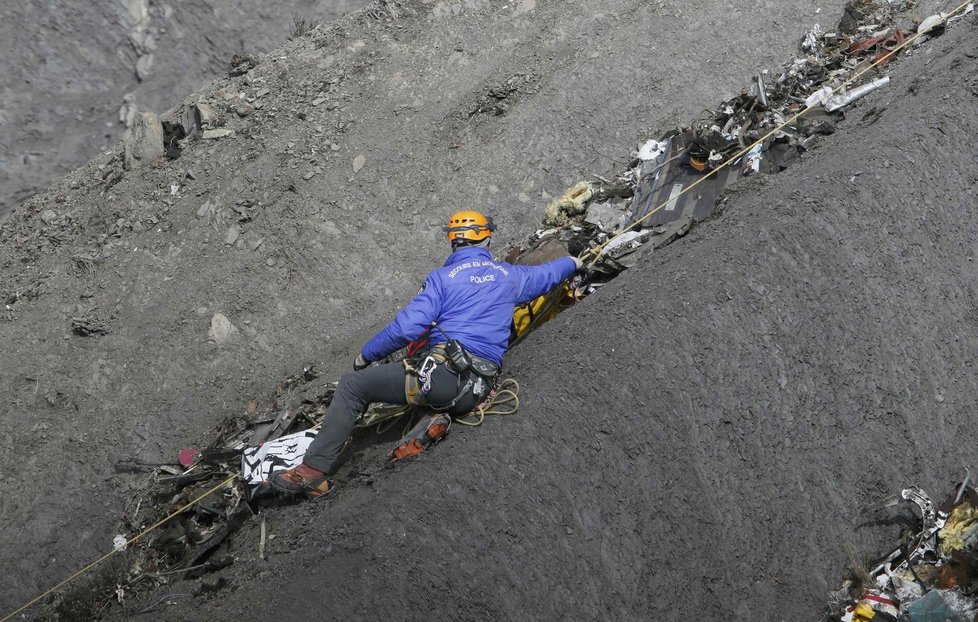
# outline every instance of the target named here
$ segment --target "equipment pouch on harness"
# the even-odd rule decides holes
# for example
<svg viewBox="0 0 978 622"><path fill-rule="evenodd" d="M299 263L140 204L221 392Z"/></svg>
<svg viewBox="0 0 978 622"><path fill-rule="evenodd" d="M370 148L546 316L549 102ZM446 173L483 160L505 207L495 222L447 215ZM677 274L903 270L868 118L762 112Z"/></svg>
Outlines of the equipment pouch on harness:
<svg viewBox="0 0 978 622"><path fill-rule="evenodd" d="M443 346L445 354L448 360L458 374L464 373L472 368L472 360L459 341L450 338Z"/></svg>
<svg viewBox="0 0 978 622"><path fill-rule="evenodd" d="M489 393L500 368L491 361L469 354L458 340L452 339L439 328L435 322L430 327L439 331L445 337L445 341L434 345L418 366L405 359L404 365L407 372L405 382L405 392L408 403L412 405L426 406L433 410L445 412L454 410L457 404L470 393L477 403ZM456 382L453 397L447 404L432 404L429 395L432 391L433 377L441 365ZM446 387L439 386L439 391L445 399L444 391Z"/></svg>

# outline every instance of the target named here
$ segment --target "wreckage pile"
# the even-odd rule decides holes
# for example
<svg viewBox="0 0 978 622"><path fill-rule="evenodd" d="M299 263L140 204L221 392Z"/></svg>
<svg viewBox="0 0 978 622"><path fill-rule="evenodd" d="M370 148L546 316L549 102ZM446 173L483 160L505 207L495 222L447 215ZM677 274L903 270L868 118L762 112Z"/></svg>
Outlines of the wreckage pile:
<svg viewBox="0 0 978 622"><path fill-rule="evenodd" d="M116 548L127 552L125 580L117 585L114 595L121 600L126 595L176 579L192 579L223 568L234 562L227 549L228 537L267 506L291 504L295 501L276 496L266 481L271 471L297 466L317 432L335 391L337 382L311 386L312 396L303 391L319 377L313 369L307 368L277 385L266 407L260 407L257 400L250 400L243 414L225 418L214 431L213 440L203 449L183 449L177 454L180 466L162 465L150 468L152 472L134 491L124 511L123 527L138 534L172 515L163 528L134 543L121 534L115 537ZM374 404L358 420L355 433L345 448L397 439L407 433L421 415L412 407ZM500 381L481 407L471 415L455 419L461 425L480 425L487 414L510 415L518 410L518 384L508 379ZM391 356L395 359L404 356L403 351ZM139 469L142 465L132 464L126 468Z"/></svg>
<svg viewBox="0 0 978 622"><path fill-rule="evenodd" d="M525 241L522 248L535 246L552 237L561 240L572 254L595 254L594 271L607 278L640 261L642 255L684 236L694 224L711 217L725 188L742 179L756 174L781 172L793 164L820 136L832 134L847 105L890 83L884 73L887 64L912 35L937 36L949 25L975 10L973 3L958 15L937 14L907 28L896 24L899 15L911 8L912 1L878 0L850 0L836 29L826 33L817 23L804 37L799 48L802 54L773 72L765 70L756 75L747 91L725 102L703 118L642 145L624 172L611 180L599 177L597 182L580 182L548 207L543 223L551 228L539 231Z"/></svg>
<svg viewBox="0 0 978 622"><path fill-rule="evenodd" d="M901 535L899 545L869 568L854 565L842 588L833 594L829 608L832 619L844 622L892 621L923 622L971 622L978 619L978 491L970 485L970 473L943 504L936 508L927 493L917 487L907 488L866 511L877 511L906 502L914 504L921 515L915 529L906 529Z"/></svg>
<svg viewBox="0 0 978 622"><path fill-rule="evenodd" d="M120 534L115 539L116 549L125 551L126 567L112 596L120 601L133 593L174 580L195 578L229 565L233 561L226 551L227 538L258 512L256 488L241 483L242 456L248 446L261 446L299 429L318 427L335 389L335 383L330 383L313 399L298 398L298 389L317 378L315 370L307 368L276 386L272 397L264 408L255 400L249 401L243 413L225 418L214 431L213 440L203 449L183 449L178 454L178 464L147 467L138 464L118 465L120 469L138 470L148 467L151 472L133 492L123 514L122 528L138 534L171 515L164 527L135 542Z"/></svg>

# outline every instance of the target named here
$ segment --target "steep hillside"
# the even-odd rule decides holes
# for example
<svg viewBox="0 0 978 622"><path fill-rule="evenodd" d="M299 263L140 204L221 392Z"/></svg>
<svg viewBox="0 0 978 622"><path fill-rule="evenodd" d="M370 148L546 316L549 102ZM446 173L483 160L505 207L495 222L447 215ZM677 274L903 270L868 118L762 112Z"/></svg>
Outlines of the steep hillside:
<svg viewBox="0 0 978 622"><path fill-rule="evenodd" d="M11 608L108 549L132 476L118 467L123 461L161 462L306 363L335 378L365 336L388 318L445 250L436 226L454 208L469 206L496 214L504 242L533 228L545 201L584 174L610 169L648 127L663 128L741 89L751 72L787 59L814 17L814 1L766 2L700 7L678 2L523 2L384 2L289 43L242 76L217 82L191 96L170 118L197 102L212 106L233 136L189 142L179 158L123 173L120 148L113 148L0 223L0 275L6 304L0 334L7 351L0 379L6 429L0 461L0 544L6 551L0 606ZM268 591L228 590L200 606L267 617L279 605L298 617L394 614L407 604L460 616L582 614L642 617L734 602L775 609L782 601L736 599L770 568L834 573L839 559L807 557L804 567L784 547L849 517L799 516L792 506L760 507L796 487L821 509L841 506L876 483L851 462L874 424L826 437L822 428L876 403L862 389L885 380L880 396L952 348L914 350L916 365L895 366L892 315L867 316L858 296L889 294L926 274L880 253L922 253L944 275L965 257L950 246L924 246L927 221L882 230L870 227L904 192L935 203L938 189L911 175L920 161L973 174L925 122L920 107L944 83L956 89L932 111L953 107L961 131L974 132L967 82L946 69L905 96L906 86L889 90L893 105L786 177L744 190L725 217L613 285L523 345L513 359L527 399L520 417L456 436L432 456L325 503L281 510L272 519L281 534L269 566L253 566ZM935 345L934 327L955 322L952 310L927 297L908 300L900 322L930 321L917 339ZM894 146L914 131L920 149L869 172L885 120L892 121ZM971 22L936 47L947 52L935 63L974 76L974 62L948 46L974 34ZM207 334L218 312L236 326L219 346ZM942 388L943 409L966 397L969 379ZM867 289L854 291L840 267L855 261ZM839 487L828 486L809 459L822 454ZM762 540L768 557L756 562L737 547ZM783 197L818 197L812 217ZM894 410L909 429L921 413L909 404ZM900 70L908 77L933 55L925 50ZM927 441L902 435L905 453L922 452ZM253 580L247 567L231 571L236 589ZM958 434L961 415L947 414L943 433ZM72 326L105 328L102 337L79 337ZM794 605L810 612L821 584ZM891 375L880 378L870 363L875 352ZM939 211L932 216L967 223L967 214ZM974 233L956 223L951 245ZM839 8L823 10L818 20L837 22Z"/></svg>
<svg viewBox="0 0 978 622"><path fill-rule="evenodd" d="M332 0L324 3L307 0L186 0L176 3L139 0L82 3L59 0L8 2L0 9L0 47L4 60L0 68L0 215L117 142L126 128L121 109L127 102L144 110L161 112L178 102L184 95L226 74L232 54L265 52L283 43L295 27L293 16L310 21L329 20L366 4L366 0Z"/></svg>
<svg viewBox="0 0 978 622"><path fill-rule="evenodd" d="M892 88L862 102L836 134L789 172L740 187L719 216L547 325L511 354L512 371L524 385L521 415L460 432L421 460L328 500L268 512L269 532L276 534L268 562L256 562L257 525L236 539L238 563L223 575L229 585L216 594L180 599L167 619L243 615L261 618L286 611L291 619L512 619L817 620L847 561L847 544L868 555L883 533L892 541L898 525L855 528L860 507L908 484L944 491L974 457L973 434L978 388L973 369L978 340L978 274L976 270L978 158L962 155L957 137L978 133L978 57L970 46L978 27L974 16L894 69Z"/></svg>

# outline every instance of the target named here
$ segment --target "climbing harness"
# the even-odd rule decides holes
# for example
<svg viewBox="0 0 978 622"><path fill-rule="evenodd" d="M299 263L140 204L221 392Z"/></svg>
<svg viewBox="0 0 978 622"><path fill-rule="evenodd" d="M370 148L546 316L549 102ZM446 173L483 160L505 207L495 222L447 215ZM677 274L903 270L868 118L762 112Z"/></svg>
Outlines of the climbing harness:
<svg viewBox="0 0 978 622"><path fill-rule="evenodd" d="M502 415L500 416L513 415L518 411L520 403L518 395L520 388L516 380L507 378L497 382L480 405L468 413L454 416L454 421L461 425L476 427L482 424L487 416ZM414 423L418 408L413 405L397 405L375 404L359 419L355 427L357 429L374 429L378 435L386 434L399 422L404 421L402 436L408 433Z"/></svg>
<svg viewBox="0 0 978 622"><path fill-rule="evenodd" d="M420 387L419 394L425 396L429 393L431 388L432 374L437 368L439 362L434 355L430 355L423 360L421 367L417 371L417 375L420 382ZM414 371L406 363L405 367L409 372Z"/></svg>
<svg viewBox="0 0 978 622"><path fill-rule="evenodd" d="M408 404L415 406L424 406L436 412L451 412L462 399L471 392L476 399L481 401L489 393L499 373L499 367L493 362L468 353L459 341L449 336L433 321L430 328L439 331L445 340L432 346L423 357L419 365L412 359L404 359L403 364L407 373L405 379ZM441 365L445 367L456 377L456 392L454 397L448 404L436 405L431 403L429 396L432 387L433 375Z"/></svg>

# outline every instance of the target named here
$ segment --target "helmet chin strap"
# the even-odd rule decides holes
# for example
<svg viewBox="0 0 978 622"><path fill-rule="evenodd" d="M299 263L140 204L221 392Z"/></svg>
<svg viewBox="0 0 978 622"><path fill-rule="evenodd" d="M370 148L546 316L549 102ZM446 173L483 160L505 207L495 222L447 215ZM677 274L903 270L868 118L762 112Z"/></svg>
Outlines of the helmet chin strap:
<svg viewBox="0 0 978 622"><path fill-rule="evenodd" d="M452 246L453 250L463 247L481 247L486 248L490 245L491 239L487 237L483 240L476 242L471 241L462 239L452 241Z"/></svg>

